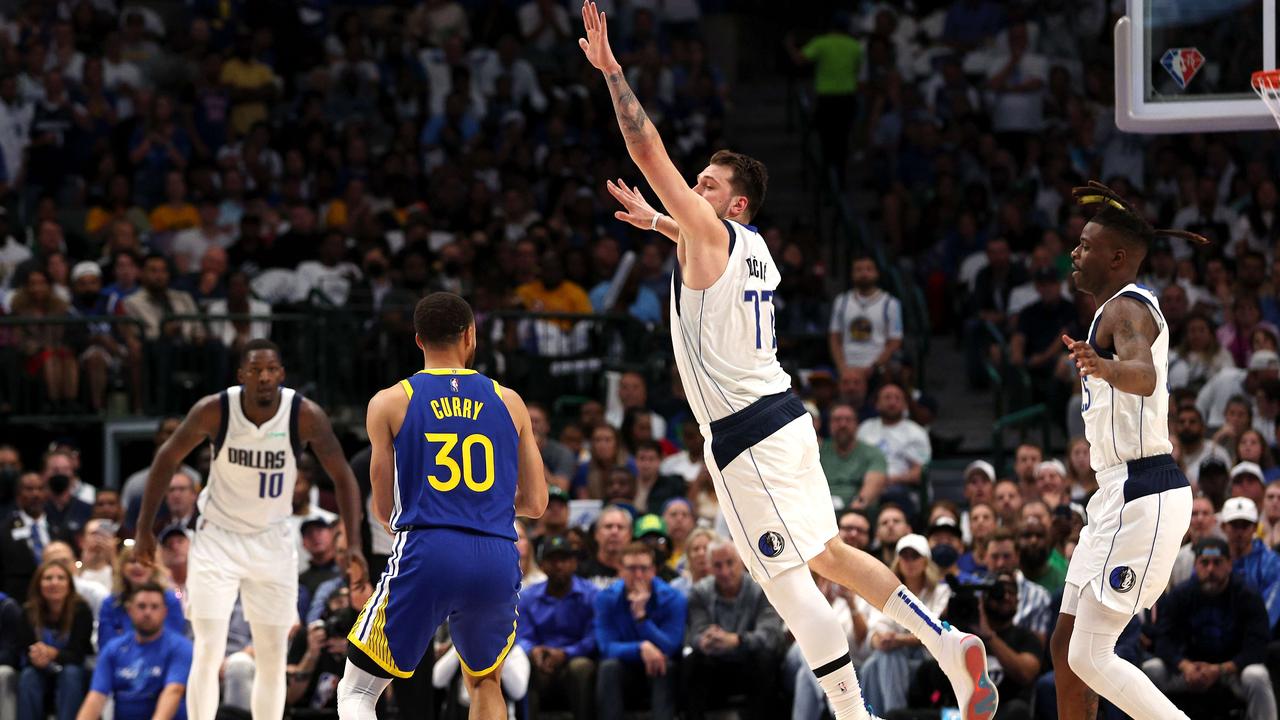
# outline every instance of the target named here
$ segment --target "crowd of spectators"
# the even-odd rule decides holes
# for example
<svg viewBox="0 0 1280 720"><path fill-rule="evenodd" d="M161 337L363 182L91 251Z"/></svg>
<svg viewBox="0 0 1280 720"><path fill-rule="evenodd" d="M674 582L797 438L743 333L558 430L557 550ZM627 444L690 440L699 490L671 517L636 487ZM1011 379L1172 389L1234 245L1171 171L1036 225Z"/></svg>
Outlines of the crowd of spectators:
<svg viewBox="0 0 1280 720"><path fill-rule="evenodd" d="M546 516L519 530L525 581L518 638L504 668L504 689L522 713L559 708L581 718L645 708L655 717L696 716L727 704L755 717L821 718L823 693L729 541L698 431L660 346L673 256L671 244L613 221L603 181L629 173L605 87L580 61L571 5L554 0L445 0L379 4L29 2L0 25L0 312L19 323L0 325L0 410L181 412L198 393L228 384L235 351L250 338L288 336L281 310L324 319L340 383L360 399L418 363L407 312L426 291L448 289L469 298L483 327L480 364L543 402L529 408L553 492ZM986 640L1006 717L1053 717L1052 661L1046 651L1075 537L1096 482L1078 417L1079 384L1057 337L1085 337L1095 306L1068 285L1069 253L1088 217L1072 205L1069 188L1096 177L1123 193L1156 222L1209 236L1207 248L1157 240L1142 281L1157 291L1170 330L1170 436L1198 499L1169 594L1122 639L1122 652L1192 712L1236 706L1250 718L1274 718L1280 610L1280 441L1280 304L1276 273L1276 144L1270 134L1135 138L1113 125L1109 30L1119 7L1103 0L1075 3L917 2L861 4L815 36L801 27L777 49L815 72L817 127L838 181L857 199L897 269L922 289L932 326L961 338L969 384L987 383L986 365L1026 373L1033 398L1048 403L1069 440L1064 449L1020 446L1007 470L978 459L964 471L963 502L933 499L927 477L938 443L930 428L940 409L904 343L903 300L886 291L874 258L859 256L830 273L815 239L766 215L762 231L784 278L777 304L780 350L813 417L843 541L875 554L930 606ZM0 714L94 718L111 696L122 719L173 707L190 653L183 613L187 546L209 453L198 450L172 479L159 524L162 566L149 574L128 550L146 468L128 467L121 491L105 489L71 446L0 449L0 591ZM719 2L603 2L628 79L683 170L695 170L726 137L732 69L715 66L707 36L726 12ZM301 589L287 700L296 711L331 712L347 628L364 599L345 588L346 548L322 474L303 457L294 502ZM947 682L915 640L853 593L817 580L843 621L865 694L881 715L925 716L953 702ZM432 709L466 704L445 629L416 681L397 681L390 703ZM601 347L601 326L561 316L503 322L511 310L625 316L659 340L657 363ZM254 666L246 622L235 616L224 670L223 705L247 710ZM162 669L142 688L114 670L141 657ZM581 358L609 351L626 362L527 366L528 357ZM364 528L375 573L392 546L379 528ZM541 372L598 379L564 398ZM367 449L351 457L367 486ZM178 422L168 417L157 427L157 446Z"/></svg>

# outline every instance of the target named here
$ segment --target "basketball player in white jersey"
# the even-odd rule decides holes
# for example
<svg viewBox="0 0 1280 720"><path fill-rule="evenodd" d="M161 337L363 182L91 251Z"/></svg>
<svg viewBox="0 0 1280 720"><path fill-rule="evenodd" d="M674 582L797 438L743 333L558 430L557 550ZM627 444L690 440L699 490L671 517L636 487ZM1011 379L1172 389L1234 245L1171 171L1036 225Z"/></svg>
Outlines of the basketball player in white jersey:
<svg viewBox="0 0 1280 720"><path fill-rule="evenodd" d="M187 713L190 720L214 720L219 702L219 671L224 657L230 616L238 594L251 629L256 668L250 708L255 718L281 718L285 707L287 639L290 628L297 622L296 544L289 522L297 456L308 444L334 482L352 564L349 570L353 597L369 591L359 529L361 517L359 489L326 414L318 405L283 385L285 374L278 348L268 340L256 339L245 344L237 377L242 384L203 398L194 405L174 434L158 449L150 469L135 540L135 557L145 565L153 563L155 542L152 526L161 497L180 461L208 438L214 445L209 479L198 499L197 529L190 551L187 587L195 642L187 690Z"/></svg>
<svg viewBox="0 0 1280 720"><path fill-rule="evenodd" d="M837 617L809 574L811 570L853 589L917 636L950 677L964 720L990 720L997 708L997 693L988 676L984 642L939 620L879 561L839 540L828 484L820 468L816 434L800 400L790 392L791 379L777 361L771 299L781 277L761 235L746 224L757 211L765 193L766 171L758 161L726 150L716 153L691 189L667 156L660 137L637 101L608 45L606 17L588 2L582 12L587 37L578 41L591 64L604 73L629 153L672 217L641 211L628 203L632 191L620 182L608 186L628 210L617 217L660 231L677 242L678 269L673 278L671 313L674 352L687 398L705 436L707 464L736 547L794 636L829 699L837 719L869 717Z"/></svg>
<svg viewBox="0 0 1280 720"><path fill-rule="evenodd" d="M1094 297L1099 303L1086 341L1062 336L1082 379L1082 413L1098 488L1087 506L1087 520L1069 565L1060 616L1051 641L1060 719L1093 720L1097 713L1097 692L1135 720L1170 720L1187 717L1155 687L1142 670L1115 655L1115 642L1134 615L1152 606L1165 588L1191 515L1192 493L1187 479L1170 454L1167 383L1169 331L1154 292L1136 283L1140 267L1156 231L1124 200L1100 183L1074 190L1078 203L1100 208L1083 229L1072 257L1075 288ZM1208 242L1196 234L1177 232L1178 236L1200 243Z"/></svg>

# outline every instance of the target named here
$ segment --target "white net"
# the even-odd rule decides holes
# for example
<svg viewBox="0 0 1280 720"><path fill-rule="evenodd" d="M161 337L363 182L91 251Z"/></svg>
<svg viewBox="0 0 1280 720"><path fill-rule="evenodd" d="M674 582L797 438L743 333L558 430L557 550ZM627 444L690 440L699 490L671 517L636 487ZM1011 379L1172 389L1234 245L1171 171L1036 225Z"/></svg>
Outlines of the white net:
<svg viewBox="0 0 1280 720"><path fill-rule="evenodd" d="M1280 123L1280 70L1266 70L1255 72L1252 76L1252 86L1259 97L1264 103L1279 125Z"/></svg>

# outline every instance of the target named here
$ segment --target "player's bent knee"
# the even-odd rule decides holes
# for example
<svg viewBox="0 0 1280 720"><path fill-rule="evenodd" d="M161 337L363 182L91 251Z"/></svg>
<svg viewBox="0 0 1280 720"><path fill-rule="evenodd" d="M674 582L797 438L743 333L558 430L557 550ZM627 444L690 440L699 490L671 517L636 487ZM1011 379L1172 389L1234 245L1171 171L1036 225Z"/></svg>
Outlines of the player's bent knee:
<svg viewBox="0 0 1280 720"><path fill-rule="evenodd" d="M1088 639L1089 633L1073 633L1068 644L1067 653L1067 666L1078 677L1092 687L1101 679L1095 656Z"/></svg>

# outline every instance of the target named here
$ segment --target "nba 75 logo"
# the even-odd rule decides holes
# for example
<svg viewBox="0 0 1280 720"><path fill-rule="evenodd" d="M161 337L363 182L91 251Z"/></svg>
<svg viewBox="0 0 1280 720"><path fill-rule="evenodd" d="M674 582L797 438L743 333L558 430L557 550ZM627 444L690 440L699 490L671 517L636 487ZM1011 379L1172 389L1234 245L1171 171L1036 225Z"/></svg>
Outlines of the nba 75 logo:
<svg viewBox="0 0 1280 720"><path fill-rule="evenodd" d="M1169 48L1161 58L1161 64L1172 77L1180 89L1185 90L1191 81L1205 62L1204 55L1196 48Z"/></svg>

